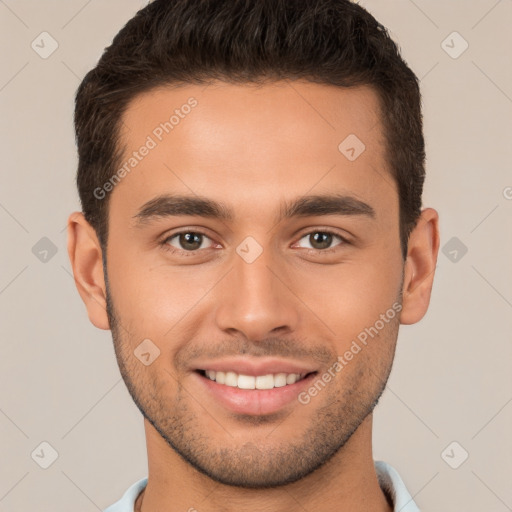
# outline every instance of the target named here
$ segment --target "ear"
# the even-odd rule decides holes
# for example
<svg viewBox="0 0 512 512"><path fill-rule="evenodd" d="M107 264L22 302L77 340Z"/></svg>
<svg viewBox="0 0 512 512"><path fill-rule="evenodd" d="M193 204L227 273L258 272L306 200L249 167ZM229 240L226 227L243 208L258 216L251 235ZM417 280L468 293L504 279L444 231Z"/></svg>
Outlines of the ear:
<svg viewBox="0 0 512 512"><path fill-rule="evenodd" d="M106 308L106 289L103 270L101 246L94 229L87 221L81 212L73 212L68 219L67 230L68 240L67 249L78 291L87 309L89 319L93 325L101 329L110 330Z"/></svg>
<svg viewBox="0 0 512 512"><path fill-rule="evenodd" d="M405 264L403 290L402 309L400 319L400 324L413 324L421 320L427 312L431 294L439 247L439 236L438 215L437 211L431 208L427 208L422 211L415 227L412 231L409 238L407 258Z"/></svg>

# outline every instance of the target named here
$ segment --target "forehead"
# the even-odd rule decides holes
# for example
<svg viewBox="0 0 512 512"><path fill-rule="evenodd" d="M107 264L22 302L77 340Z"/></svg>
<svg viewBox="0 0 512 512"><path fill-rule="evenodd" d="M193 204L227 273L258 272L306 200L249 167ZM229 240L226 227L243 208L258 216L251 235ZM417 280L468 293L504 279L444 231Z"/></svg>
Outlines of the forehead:
<svg viewBox="0 0 512 512"><path fill-rule="evenodd" d="M125 152L121 163L126 172L111 194L111 210L115 204L132 213L143 203L163 193L198 195L229 203L244 210L247 215L261 214L261 208L270 204L271 197L277 200L313 193L331 192L348 193L370 202L396 201L396 187L387 167L378 96L371 87L342 88L301 81L282 81L261 85L215 82L209 85L188 84L177 87L160 87L135 97L128 106L122 118L120 137Z"/></svg>

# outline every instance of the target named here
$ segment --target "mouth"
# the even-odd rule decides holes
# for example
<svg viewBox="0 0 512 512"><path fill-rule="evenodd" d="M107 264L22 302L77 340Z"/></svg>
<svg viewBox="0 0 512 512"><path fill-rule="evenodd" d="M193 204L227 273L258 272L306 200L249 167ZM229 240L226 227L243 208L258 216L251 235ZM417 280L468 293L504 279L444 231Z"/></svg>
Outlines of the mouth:
<svg viewBox="0 0 512 512"><path fill-rule="evenodd" d="M204 394L208 402L219 406L226 411L240 415L258 416L270 415L291 407L295 408L302 403L298 400L300 393L305 391L313 382L318 371L306 373L282 373L258 375L241 374L231 371L218 371L199 369L194 371L193 375L197 376L196 382L199 394Z"/></svg>
<svg viewBox="0 0 512 512"><path fill-rule="evenodd" d="M219 371L199 369L195 371L202 376L221 385L246 390L268 390L290 386L318 373L317 371L306 373L270 373L263 375L248 375L231 371Z"/></svg>

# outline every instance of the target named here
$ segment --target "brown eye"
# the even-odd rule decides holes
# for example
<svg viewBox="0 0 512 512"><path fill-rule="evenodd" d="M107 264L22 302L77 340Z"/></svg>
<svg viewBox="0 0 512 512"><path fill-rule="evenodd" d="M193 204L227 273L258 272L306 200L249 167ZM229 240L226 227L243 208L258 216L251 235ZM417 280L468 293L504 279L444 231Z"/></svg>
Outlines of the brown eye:
<svg viewBox="0 0 512 512"><path fill-rule="evenodd" d="M183 232L177 233L167 238L164 242L169 245L178 250L191 251L198 251L196 250L206 247L202 247L204 241L209 238L205 235L201 233L189 231L190 232Z"/></svg>
<svg viewBox="0 0 512 512"><path fill-rule="evenodd" d="M327 248L331 245L333 236L329 233L318 232L309 235L309 241L312 246L317 249L323 249Z"/></svg>
<svg viewBox="0 0 512 512"><path fill-rule="evenodd" d="M304 248L322 251L333 248L332 244L335 238L342 242L334 245L334 247L343 243L348 243L344 238L336 234L329 231L315 231L307 234L302 237L301 240L306 240L309 245ZM298 246L305 247L300 245Z"/></svg>

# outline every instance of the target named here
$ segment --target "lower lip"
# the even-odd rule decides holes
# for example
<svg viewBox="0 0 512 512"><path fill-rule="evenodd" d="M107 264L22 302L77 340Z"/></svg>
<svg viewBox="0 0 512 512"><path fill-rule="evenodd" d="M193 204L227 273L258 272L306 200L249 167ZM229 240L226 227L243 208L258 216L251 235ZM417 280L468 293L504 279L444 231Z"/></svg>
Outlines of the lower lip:
<svg viewBox="0 0 512 512"><path fill-rule="evenodd" d="M289 404L294 402L298 403L298 396L303 390L309 386L316 375L316 373L311 374L296 383L266 390L246 390L218 383L195 371L195 374L201 383L222 406L236 413L254 415L263 415L277 412Z"/></svg>

